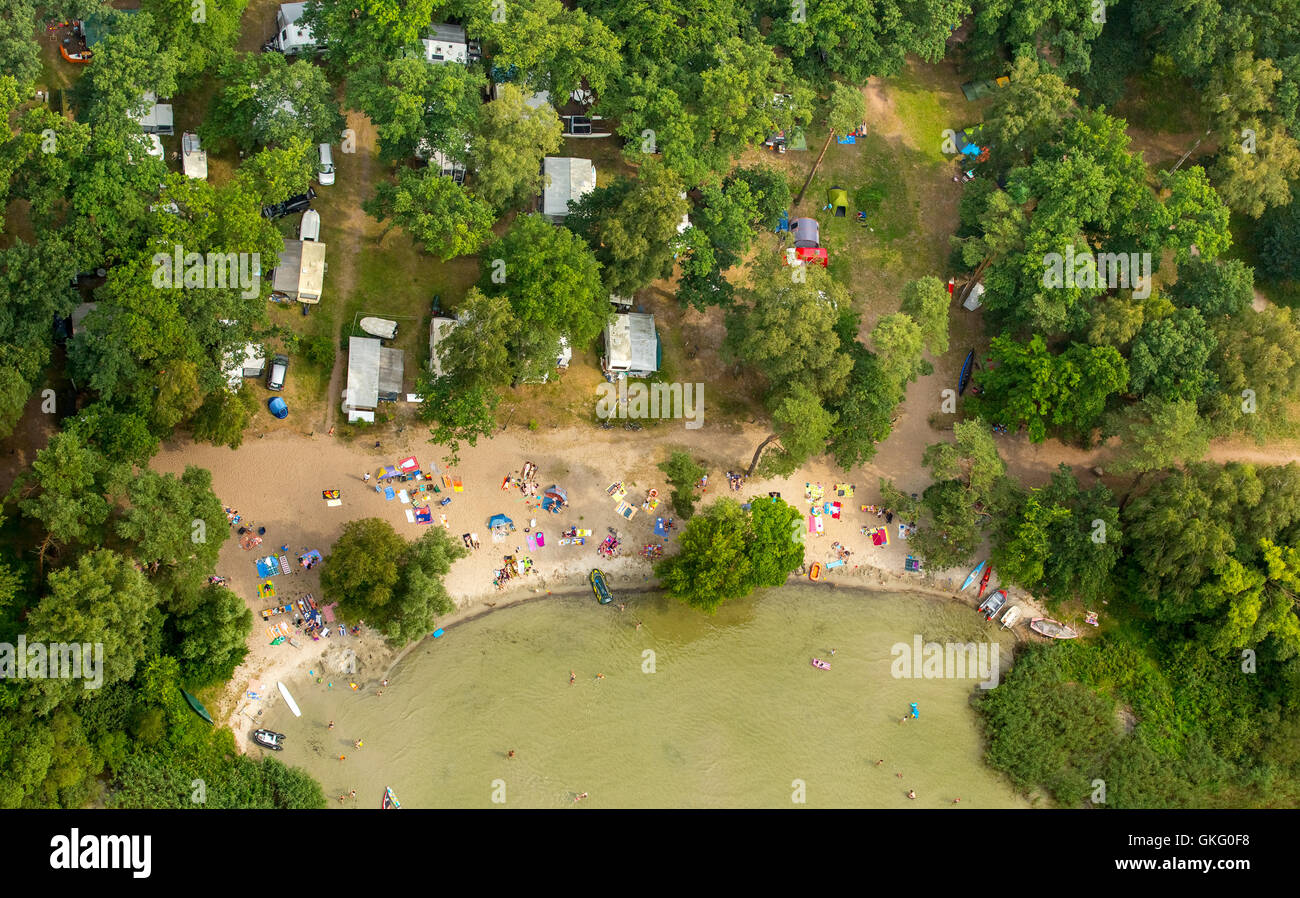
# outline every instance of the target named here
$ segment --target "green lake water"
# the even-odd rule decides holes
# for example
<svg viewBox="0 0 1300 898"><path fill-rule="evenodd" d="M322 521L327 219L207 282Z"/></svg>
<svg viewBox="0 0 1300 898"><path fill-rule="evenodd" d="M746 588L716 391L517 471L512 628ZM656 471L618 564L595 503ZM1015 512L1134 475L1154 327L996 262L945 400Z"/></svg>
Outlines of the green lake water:
<svg viewBox="0 0 1300 898"><path fill-rule="evenodd" d="M621 595L626 611L582 597L553 597L495 611L426 641L395 667L382 697L375 681L355 693L337 676L332 689L308 679L288 683L304 715L295 719L281 702L268 711L265 725L288 736L279 759L307 770L320 781L335 808L337 795L358 790L342 807L377 807L385 786L391 786L405 807L562 807L585 791L584 807L797 807L796 796L812 807L954 807L1022 807L1027 805L1001 776L984 766L976 712L969 706L979 678L895 678L892 646L923 642L997 642L1005 664L1015 642L966 605L927 597L805 585L771 590L723 606L715 616L700 614L661 594ZM813 656L831 661L830 672L812 668ZM914 701L920 717L900 723Z"/></svg>

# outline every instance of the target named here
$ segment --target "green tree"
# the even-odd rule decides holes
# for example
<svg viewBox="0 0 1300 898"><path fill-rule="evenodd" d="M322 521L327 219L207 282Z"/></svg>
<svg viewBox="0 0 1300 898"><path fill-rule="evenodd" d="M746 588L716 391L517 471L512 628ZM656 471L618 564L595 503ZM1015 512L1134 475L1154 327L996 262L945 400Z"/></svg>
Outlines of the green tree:
<svg viewBox="0 0 1300 898"><path fill-rule="evenodd" d="M315 41L324 48L325 58L338 72L348 71L376 58L394 58L418 47L418 40L433 20L436 0L313 0L305 9L301 25L309 29Z"/></svg>
<svg viewBox="0 0 1300 898"><path fill-rule="evenodd" d="M484 272L479 285L486 294L506 296L517 324L515 329L557 337L567 335L573 345L584 345L595 339L605 326L610 310L608 295L601 280L599 263L586 244L576 235L564 228L557 228L538 214L519 215L502 237L487 247L482 256ZM547 362L554 364L553 353Z"/></svg>
<svg viewBox="0 0 1300 898"><path fill-rule="evenodd" d="M153 629L157 595L146 579L125 557L106 549L97 549L80 556L75 565L52 572L48 579L48 593L28 616L28 635L31 642L103 644L102 663L96 650L95 654L103 687L131 679L145 655ZM61 703L84 693L85 681L67 677L31 681L27 698L31 711L43 715Z"/></svg>
<svg viewBox="0 0 1300 898"><path fill-rule="evenodd" d="M948 311L951 299L943 282L934 275L909 282L904 288L900 311L910 316L920 329L926 350L932 355L937 356L947 353L949 344L948 323Z"/></svg>
<svg viewBox="0 0 1300 898"><path fill-rule="evenodd" d="M819 397L833 398L842 393L853 363L845 354L826 350L839 344L836 333L837 307L849 307L847 293L819 269L810 268L804 281L793 281L777 260L769 258L756 264L750 287L742 294L749 306L734 310L728 321L727 347L741 360L757 368L774 387L791 387L800 383Z"/></svg>
<svg viewBox="0 0 1300 898"><path fill-rule="evenodd" d="M803 544L795 538L801 513L779 500L754 500L748 513L734 500L724 497L690 519L681 536L681 552L656 564L656 574L670 592L688 605L713 614L723 601L747 596L757 587L779 585L803 561Z"/></svg>
<svg viewBox="0 0 1300 898"><path fill-rule="evenodd" d="M46 448L39 451L33 463L29 484L18 506L25 516L39 521L46 534L41 550L42 558L51 546L93 542L99 534L99 528L107 520L110 506L106 494L109 490L109 481L118 479L104 458L72 432L60 432L52 436Z"/></svg>
<svg viewBox="0 0 1300 898"><path fill-rule="evenodd" d="M415 242L422 245L426 251L446 261L457 256L475 253L490 239L494 216L491 207L482 199L465 191L451 179L430 168L419 170L400 168L396 183L387 182L379 184L374 198L363 203L363 208L381 222L390 219L405 230Z"/></svg>
<svg viewBox="0 0 1300 898"><path fill-rule="evenodd" d="M1118 472L1149 472L1196 461L1203 457L1208 448L1209 437L1207 427L1199 416L1196 401L1188 399L1167 400L1152 396L1135 405L1125 407L1114 413L1110 427L1120 438L1120 448L1111 467Z"/></svg>
<svg viewBox="0 0 1300 898"><path fill-rule="evenodd" d="M621 40L598 18L581 9L569 9L559 0L526 0L511 5L501 21L495 21L490 4L481 3L471 12L472 33L483 40L495 65L504 70L516 67L521 81L535 89L548 91L553 98L564 98L584 83L598 95L603 94L609 81L621 68Z"/></svg>
<svg viewBox="0 0 1300 898"><path fill-rule="evenodd" d="M230 140L247 153L257 146L282 146L299 137L311 145L333 142L342 131L344 121L338 110L333 90L323 71L306 60L290 62L279 52L235 56L223 64L219 73L224 87L213 96L211 107L200 133L207 140Z"/></svg>
<svg viewBox="0 0 1300 898"><path fill-rule="evenodd" d="M242 598L224 587L210 586L202 591L202 601L188 613L175 617L172 622L176 633L174 656L181 662L181 672L185 682L196 688L229 680L248 652L247 639L252 630L253 616Z"/></svg>
<svg viewBox="0 0 1300 898"><path fill-rule="evenodd" d="M1254 295L1254 274L1252 269L1238 260L1230 260L1220 263L1192 259L1179 266L1178 281L1171 289L1171 297L1176 305L1198 310L1207 321L1223 315L1235 315L1252 303Z"/></svg>
<svg viewBox="0 0 1300 898"><path fill-rule="evenodd" d="M241 445L245 431L259 406L254 390L245 382L237 390L229 391L218 390L208 394L194 416L190 426L195 439L236 449Z"/></svg>
<svg viewBox="0 0 1300 898"><path fill-rule="evenodd" d="M1253 144L1248 148L1231 140L1218 157L1212 171L1218 190L1224 201L1232 210L1257 219L1270 207L1287 205L1293 199L1289 183L1300 177L1300 144L1281 127L1253 120L1246 123L1246 127L1253 135Z"/></svg>
<svg viewBox="0 0 1300 898"><path fill-rule="evenodd" d="M827 127L831 132L842 135L856 133L865 121L866 115L866 103L861 88L841 82L835 82L832 86L830 97L827 103Z"/></svg>
<svg viewBox="0 0 1300 898"><path fill-rule="evenodd" d="M374 618L371 623L381 628L390 641L400 647L433 632L436 616L449 614L455 610L455 604L444 584L443 579L454 561L468 554L468 549L454 541L443 528L427 528L422 536L406 547L401 560L400 577L395 589L397 606L389 613Z"/></svg>
<svg viewBox="0 0 1300 898"><path fill-rule="evenodd" d="M380 158L390 162L399 162L421 151L437 150L463 161L466 145L480 108L484 79L479 70L459 65L435 65L418 56L403 56L370 62L350 74L347 81L347 93L349 104L365 113L375 125L379 139Z"/></svg>
<svg viewBox="0 0 1300 898"><path fill-rule="evenodd" d="M983 123L982 135L990 148L990 162L1001 172L1033 156L1039 146L1054 138L1059 132L1065 119L1072 114L1077 91L1031 56L1025 54L1017 59L1009 75L1010 83L997 92Z"/></svg>
<svg viewBox="0 0 1300 898"><path fill-rule="evenodd" d="M1259 313L1247 306L1235 318L1223 319L1214 326L1217 348L1210 360L1210 366L1219 386L1219 392L1208 399L1203 410L1218 432L1244 431L1258 438L1287 431L1290 422L1289 407L1300 394L1300 326L1292 309L1270 307Z"/></svg>
<svg viewBox="0 0 1300 898"><path fill-rule="evenodd" d="M161 43L176 54L180 73L187 81L196 81L234 50L239 35L240 21L249 0L233 0L229 2L196 4L193 0L142 0L140 8L151 16L162 37Z"/></svg>
<svg viewBox="0 0 1300 898"><path fill-rule="evenodd" d="M676 514L684 518L690 518L695 512L693 491L696 483L707 473L706 468L696 462L689 453L682 451L673 451L668 459L657 466L664 473L672 489L670 497Z"/></svg>
<svg viewBox="0 0 1300 898"><path fill-rule="evenodd" d="M876 445L890 434L894 411L903 395L901 387L888 379L877 358L859 343L854 342L849 350L853 363L844 394L829 407L836 417L827 448L839 466L847 471L870 461L876 455Z"/></svg>
<svg viewBox="0 0 1300 898"><path fill-rule="evenodd" d="M901 389L925 370L925 364L922 355L925 343L925 335L922 329L911 316L902 311L881 317L871 332L871 340L876 350L876 355L884 377L891 383L897 383Z"/></svg>
<svg viewBox="0 0 1300 898"><path fill-rule="evenodd" d="M40 45L34 38L37 28L36 22L37 4L31 0L4 0L0 7L3 12L0 16L0 58L6 59L6 68L16 81L25 85L35 83L41 75Z"/></svg>
<svg viewBox="0 0 1300 898"><path fill-rule="evenodd" d="M513 84L502 84L496 98L482 107L471 140L470 156L476 194L496 209L506 209L524 204L539 194L544 186L541 170L543 157L556 152L561 145L562 125L553 108L548 105L537 107L529 106L522 91Z"/></svg>
<svg viewBox="0 0 1300 898"><path fill-rule="evenodd" d="M1150 395L1167 400L1198 399L1205 392L1214 388L1213 374L1205 367L1216 346L1215 339L1200 313L1193 308L1182 308L1165 318L1146 322L1137 335L1131 348L1129 387L1139 395Z"/></svg>
<svg viewBox="0 0 1300 898"><path fill-rule="evenodd" d="M676 175L662 165L651 162L644 165L635 180L620 177L604 187L599 186L572 206L564 225L584 238L602 266L605 285L611 295L628 296L658 278L666 277L671 271L678 226L688 209L682 186Z"/></svg>
<svg viewBox="0 0 1300 898"><path fill-rule="evenodd" d="M401 560L407 545L388 522L378 518L366 518L348 522L332 548L322 561L321 584L326 598L338 601L341 610L349 620L366 620L373 626L381 626L379 622L397 617L396 588L401 576Z"/></svg>

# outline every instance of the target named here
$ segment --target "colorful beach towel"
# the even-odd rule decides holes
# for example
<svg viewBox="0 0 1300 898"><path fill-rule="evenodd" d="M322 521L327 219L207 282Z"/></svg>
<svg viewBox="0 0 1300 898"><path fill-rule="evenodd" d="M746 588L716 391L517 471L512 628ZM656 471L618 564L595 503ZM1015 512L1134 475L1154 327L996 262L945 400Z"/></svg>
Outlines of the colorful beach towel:
<svg viewBox="0 0 1300 898"><path fill-rule="evenodd" d="M384 489L384 493L386 500L391 501L397 496L393 488L390 486Z"/></svg>
<svg viewBox="0 0 1300 898"><path fill-rule="evenodd" d="M410 504L410 498L408 492L405 490L401 490L398 494L399 501L403 504Z"/></svg>

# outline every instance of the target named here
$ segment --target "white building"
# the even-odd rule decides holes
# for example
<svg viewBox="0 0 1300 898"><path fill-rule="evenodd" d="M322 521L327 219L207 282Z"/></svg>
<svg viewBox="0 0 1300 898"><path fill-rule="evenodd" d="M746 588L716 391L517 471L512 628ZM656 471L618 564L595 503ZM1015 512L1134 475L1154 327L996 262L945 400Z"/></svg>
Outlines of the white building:
<svg viewBox="0 0 1300 898"><path fill-rule="evenodd" d="M545 179L540 205L542 214L552 223L560 223L566 218L572 204L596 188L596 168L590 160L574 157L544 157L542 166Z"/></svg>
<svg viewBox="0 0 1300 898"><path fill-rule="evenodd" d="M343 395L342 407L350 422L359 420L372 421L379 401L395 401L401 397L404 368L404 352L400 350L383 347L379 339L353 336L349 339L348 373L347 387Z"/></svg>

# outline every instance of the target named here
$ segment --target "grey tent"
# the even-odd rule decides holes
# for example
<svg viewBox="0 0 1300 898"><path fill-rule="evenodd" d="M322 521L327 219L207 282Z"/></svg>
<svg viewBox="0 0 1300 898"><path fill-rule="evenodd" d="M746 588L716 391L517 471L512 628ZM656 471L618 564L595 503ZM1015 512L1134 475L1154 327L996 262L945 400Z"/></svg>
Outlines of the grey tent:
<svg viewBox="0 0 1300 898"><path fill-rule="evenodd" d="M794 238L794 247L799 248L816 248L820 246L818 222L814 219L808 218L798 218L791 223L791 228Z"/></svg>

